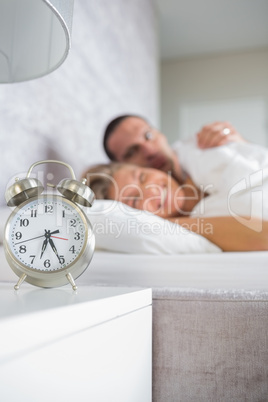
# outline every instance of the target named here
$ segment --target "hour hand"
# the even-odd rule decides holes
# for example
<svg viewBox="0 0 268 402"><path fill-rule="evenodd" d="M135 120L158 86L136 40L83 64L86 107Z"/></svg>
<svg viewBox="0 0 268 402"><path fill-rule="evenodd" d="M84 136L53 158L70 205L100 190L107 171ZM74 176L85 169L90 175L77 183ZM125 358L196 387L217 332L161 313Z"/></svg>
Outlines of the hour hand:
<svg viewBox="0 0 268 402"><path fill-rule="evenodd" d="M48 239L46 238L43 243L41 253L40 259L41 259L46 248L48 243Z"/></svg>

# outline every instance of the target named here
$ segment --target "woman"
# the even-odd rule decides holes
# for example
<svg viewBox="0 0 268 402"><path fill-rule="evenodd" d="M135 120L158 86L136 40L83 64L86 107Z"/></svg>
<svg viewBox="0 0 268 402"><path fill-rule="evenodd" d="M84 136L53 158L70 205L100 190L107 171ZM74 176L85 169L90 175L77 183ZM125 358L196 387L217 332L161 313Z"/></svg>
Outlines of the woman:
<svg viewBox="0 0 268 402"><path fill-rule="evenodd" d="M206 217L199 218L191 216L191 213L196 206L209 195L198 188L193 182L189 176L185 177L183 184L178 183L175 179L166 173L157 169L141 167L134 165L119 163L95 165L86 171L83 177L86 177L88 184L95 194L97 199L108 199L120 201L134 208L148 211L160 217L181 225L186 228L205 237L218 246L224 251L247 251L268 250L268 221L262 221L258 218L248 218L248 222L244 217L243 224L236 219L230 216ZM208 224L214 229L209 231L202 230ZM197 224L200 219L202 219L202 225ZM246 224L250 221L250 225Z"/></svg>

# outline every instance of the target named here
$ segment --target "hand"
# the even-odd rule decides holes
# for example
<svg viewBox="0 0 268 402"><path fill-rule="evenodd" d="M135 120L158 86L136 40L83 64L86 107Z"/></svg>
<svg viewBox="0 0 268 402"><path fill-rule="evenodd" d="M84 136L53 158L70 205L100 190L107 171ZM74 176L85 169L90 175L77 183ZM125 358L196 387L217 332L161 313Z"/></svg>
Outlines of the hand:
<svg viewBox="0 0 268 402"><path fill-rule="evenodd" d="M42 235L38 236L28 239L17 242L14 244L16 245L27 242L33 240L46 236L47 232L45 235ZM55 230L55 231L50 233L50 235L54 234L59 233L59 230ZM54 236L53 236L51 237L56 237Z"/></svg>
<svg viewBox="0 0 268 402"><path fill-rule="evenodd" d="M48 242L48 238L46 238L43 243L41 252L40 259L41 259L47 246Z"/></svg>
<svg viewBox="0 0 268 402"><path fill-rule="evenodd" d="M55 245L52 239L50 237L49 239L49 243L53 251L56 255L60 263L61 263L61 260Z"/></svg>
<svg viewBox="0 0 268 402"><path fill-rule="evenodd" d="M45 236L46 237L43 243L41 253L40 259L41 259L44 253L44 252L46 249L48 242L50 242L51 241L50 236L53 234L59 233L59 230L56 230L52 232L49 231L51 230L45 230L45 234L41 237ZM52 243L54 244L53 241Z"/></svg>
<svg viewBox="0 0 268 402"><path fill-rule="evenodd" d="M199 148L203 149L215 147L219 146L224 145L231 142L246 142L243 138L230 123L226 122L215 122L205 126L197 133L197 143Z"/></svg>

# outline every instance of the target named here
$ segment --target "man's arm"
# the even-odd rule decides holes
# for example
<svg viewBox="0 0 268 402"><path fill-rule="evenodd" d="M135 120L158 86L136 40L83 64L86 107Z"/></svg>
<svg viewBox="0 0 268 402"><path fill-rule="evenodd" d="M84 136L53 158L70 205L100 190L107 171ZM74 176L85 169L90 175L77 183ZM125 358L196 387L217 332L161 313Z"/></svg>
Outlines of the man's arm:
<svg viewBox="0 0 268 402"><path fill-rule="evenodd" d="M198 218L185 217L171 218L169 220L180 225L185 228L191 231L201 235L219 247L224 251L261 251L268 250L268 221L260 221L258 218L250 219L251 228L248 227L240 223L234 218L227 216L222 217ZM261 232L259 229L261 223Z"/></svg>
<svg viewBox="0 0 268 402"><path fill-rule="evenodd" d="M219 146L224 145L230 142L246 142L243 138L229 122L215 122L210 124L203 127L197 134L197 143L199 148L203 149L215 147Z"/></svg>

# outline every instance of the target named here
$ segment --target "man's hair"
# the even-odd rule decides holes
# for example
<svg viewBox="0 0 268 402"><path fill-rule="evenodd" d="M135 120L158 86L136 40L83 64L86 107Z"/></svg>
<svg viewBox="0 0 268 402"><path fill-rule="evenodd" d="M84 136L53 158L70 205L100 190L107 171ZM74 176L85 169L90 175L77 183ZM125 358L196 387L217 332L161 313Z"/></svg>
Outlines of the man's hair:
<svg viewBox="0 0 268 402"><path fill-rule="evenodd" d="M108 124L105 130L103 140L103 146L105 151L107 155L112 161L116 161L116 159L114 155L108 148L107 144L108 140L112 134L122 121L128 118L135 117L145 120L143 117L134 114L130 114L128 115L122 115L115 118Z"/></svg>

